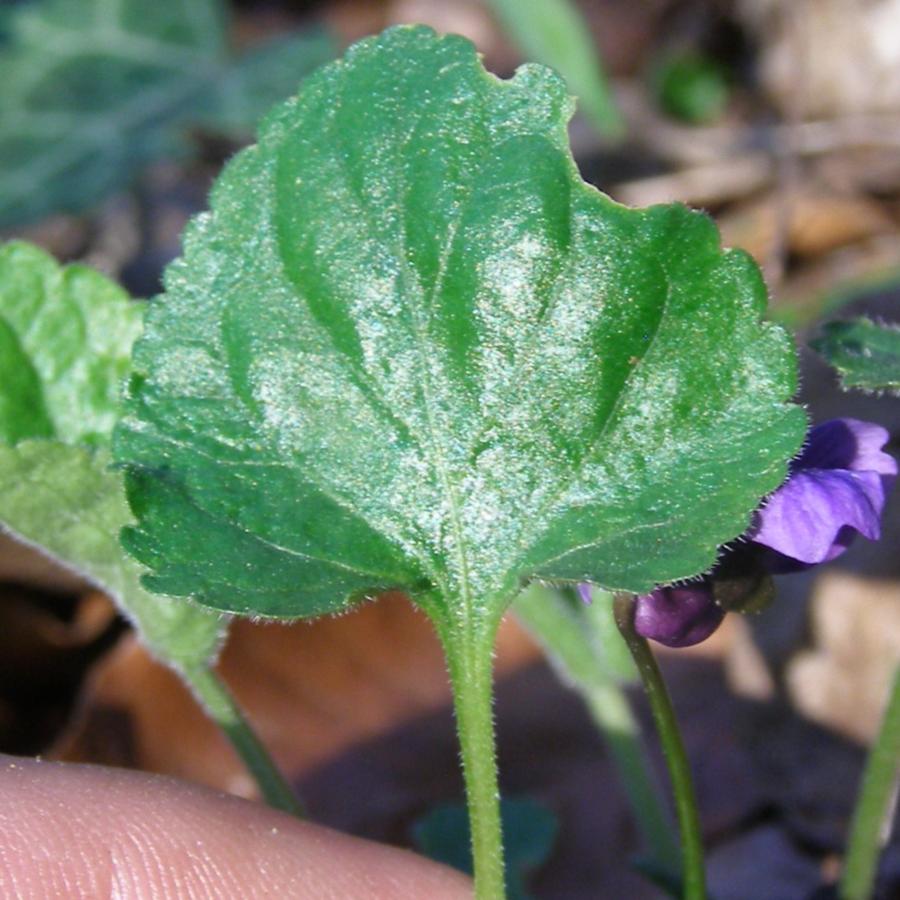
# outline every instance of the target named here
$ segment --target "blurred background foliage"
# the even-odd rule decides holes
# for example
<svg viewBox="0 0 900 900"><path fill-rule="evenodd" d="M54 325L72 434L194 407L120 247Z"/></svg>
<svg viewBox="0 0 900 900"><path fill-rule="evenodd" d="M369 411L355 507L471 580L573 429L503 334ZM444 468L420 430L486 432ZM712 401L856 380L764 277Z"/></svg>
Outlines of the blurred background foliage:
<svg viewBox="0 0 900 900"><path fill-rule="evenodd" d="M745 248L761 264L771 291L771 315L795 329L803 363L802 398L816 420L842 414L877 421L900 435L900 400L839 391L837 376L807 346L811 341L838 361L847 384L860 377L859 329L877 328L883 357L895 361L900 313L900 0L193 0L0 0L0 237L34 240L61 260L95 265L141 298L158 293L162 269L177 253L186 219L205 207L207 188L227 158L251 139L254 123L275 101L294 92L304 75L361 37L400 22L420 22L470 37L501 78L529 59L557 67L580 102L569 133L583 177L622 202L638 206L677 200L706 210L716 219L725 244ZM864 746L874 734L900 648L900 504L893 498L881 544L860 544L822 571L783 578L775 606L754 619L731 616L718 635L695 650L663 655L694 763L710 851L710 886L718 900L803 899L836 876ZM319 821L362 835L409 845L445 841L445 855L465 844L437 813L462 795L443 663L425 622L396 596L343 618L294 627L237 623L222 661L223 673ZM237 793L252 793L240 764L174 677L145 655L104 597L0 535L0 750L132 766L189 777ZM578 701L559 687L526 634L509 621L498 649L500 755L505 789L553 813L559 826L521 872L529 893L537 898L658 897L658 891L624 862L636 851L635 834L605 752ZM880 897L900 896L900 846L895 835L882 862Z"/></svg>

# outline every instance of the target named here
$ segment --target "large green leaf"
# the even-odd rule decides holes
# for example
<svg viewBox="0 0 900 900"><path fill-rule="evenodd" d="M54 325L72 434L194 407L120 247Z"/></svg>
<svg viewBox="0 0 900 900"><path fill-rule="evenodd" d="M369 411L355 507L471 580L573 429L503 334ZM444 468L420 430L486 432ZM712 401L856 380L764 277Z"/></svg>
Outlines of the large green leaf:
<svg viewBox="0 0 900 900"><path fill-rule="evenodd" d="M141 310L120 289L98 273L84 266L59 267L46 253L25 243L13 243L0 248L0 523L18 539L29 543L108 592L138 627L143 640L158 656L179 667L202 663L216 653L225 629L219 616L185 602L151 594L140 583L142 568L122 550L118 540L119 531L131 521L121 472L109 470L109 437L118 412L120 383L128 373L130 348L141 327Z"/></svg>
<svg viewBox="0 0 900 900"><path fill-rule="evenodd" d="M320 33L273 45L270 62L265 49L235 63L228 50L222 0L40 0L10 14L10 40L0 50L0 225L22 221L60 209L78 209L95 202L107 192L127 184L136 170L150 160L180 151L188 125L199 120L244 134L273 101L295 90L300 79L310 69L334 55L332 42Z"/></svg>
<svg viewBox="0 0 900 900"><path fill-rule="evenodd" d="M165 593L188 594L213 607L276 616L310 615L340 608L357 596L394 586L463 620L497 611L519 591L523 579L590 580L610 589L640 591L708 569L719 545L743 532L760 497L780 484L806 430L803 412L787 402L796 388L795 352L783 330L761 321L766 295L758 270L744 253L721 250L711 220L677 205L637 211L621 207L580 180L568 149L565 126L573 105L560 78L542 67L526 65L507 83L486 74L467 40L403 26L362 42L308 80L298 97L277 108L261 127L259 143L232 160L212 192L212 212L195 220L186 235L184 257L167 270L167 295L151 311L135 352L135 376L116 444L139 525L126 533L127 546L154 571L146 583Z"/></svg>
<svg viewBox="0 0 900 900"><path fill-rule="evenodd" d="M896 325L878 324L866 318L828 323L821 337L813 341L813 345L840 374L843 386L847 389L856 388L875 392L886 391L900 394L900 328Z"/></svg>

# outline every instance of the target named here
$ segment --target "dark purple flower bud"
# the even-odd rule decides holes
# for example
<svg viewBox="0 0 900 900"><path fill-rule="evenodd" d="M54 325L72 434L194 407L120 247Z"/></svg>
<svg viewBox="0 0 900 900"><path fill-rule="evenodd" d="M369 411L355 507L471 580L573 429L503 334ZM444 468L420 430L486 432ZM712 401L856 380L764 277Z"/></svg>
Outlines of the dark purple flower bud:
<svg viewBox="0 0 900 900"><path fill-rule="evenodd" d="M714 600L710 580L703 581L682 586L657 588L652 593L636 597L634 628L638 634L673 648L687 647L701 642L711 635L723 620L725 612Z"/></svg>
<svg viewBox="0 0 900 900"><path fill-rule="evenodd" d="M788 479L769 498L757 514L756 521L748 536L753 542L769 549L764 560L773 572L795 571L834 558L843 553L857 532L875 541L880 535L881 518L887 495L897 473L897 462L881 449L889 439L888 431L878 425L846 418L828 421L812 429L806 447L792 465Z"/></svg>
<svg viewBox="0 0 900 900"><path fill-rule="evenodd" d="M592 586L588 583L581 583L577 585L577 591L580 598L585 605L590 605L592 602Z"/></svg>

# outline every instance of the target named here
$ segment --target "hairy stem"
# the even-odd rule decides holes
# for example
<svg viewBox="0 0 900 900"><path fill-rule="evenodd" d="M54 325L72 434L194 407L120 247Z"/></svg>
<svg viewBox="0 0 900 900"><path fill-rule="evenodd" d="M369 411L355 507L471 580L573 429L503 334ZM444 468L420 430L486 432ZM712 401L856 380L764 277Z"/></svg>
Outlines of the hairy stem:
<svg viewBox="0 0 900 900"><path fill-rule="evenodd" d="M182 669L182 674L208 714L223 731L253 777L264 800L272 807L300 817L304 815L301 804L285 780L256 734L245 718L226 685L209 665Z"/></svg>
<svg viewBox="0 0 900 900"><path fill-rule="evenodd" d="M694 788L683 742L669 694L655 658L645 639L636 633L634 626L634 597L629 594L617 594L614 603L616 622L632 654L649 700L653 716L661 742L672 785L682 845L682 879L684 900L706 900L707 896L702 836Z"/></svg>
<svg viewBox="0 0 900 900"><path fill-rule="evenodd" d="M492 659L496 625L479 629L455 628L446 629L439 626L438 631L444 646L452 686L469 815L476 900L502 900L505 896L504 868L501 823L493 715Z"/></svg>
<svg viewBox="0 0 900 900"><path fill-rule="evenodd" d="M895 674L883 721L867 760L853 818L839 891L840 900L867 900L872 894L879 853L887 837L897 796L898 782L900 775L900 667Z"/></svg>

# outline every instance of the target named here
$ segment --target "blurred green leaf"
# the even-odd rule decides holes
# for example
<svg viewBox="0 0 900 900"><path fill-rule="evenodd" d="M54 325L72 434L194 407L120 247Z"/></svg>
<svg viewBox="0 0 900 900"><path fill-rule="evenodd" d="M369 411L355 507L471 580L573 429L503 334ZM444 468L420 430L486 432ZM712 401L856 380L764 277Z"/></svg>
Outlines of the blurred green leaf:
<svg viewBox="0 0 900 900"><path fill-rule="evenodd" d="M161 658L177 666L197 665L215 654L223 636L224 620L205 609L149 593L140 585L141 567L121 550L118 532L131 521L121 473L110 469L109 438L117 414L120 383L129 371L131 345L141 326L141 308L102 275L84 266L59 267L45 252L24 243L13 243L0 248L0 409L0 522L18 539L31 544L108 592L138 627L143 641ZM11 379L5 376L17 369L26 374Z"/></svg>
<svg viewBox="0 0 900 900"><path fill-rule="evenodd" d="M859 389L872 392L900 393L900 327L895 325L879 324L865 318L834 322L825 325L822 336L812 342L812 346L838 371L845 389Z"/></svg>
<svg viewBox="0 0 900 900"><path fill-rule="evenodd" d="M637 683L638 677L631 655L615 624L612 611L612 595L591 587L593 602L588 606L578 596L575 588L555 588L533 582L517 598L512 608L524 625L541 644L556 671L564 682L587 692L597 685L611 681L621 684Z"/></svg>
<svg viewBox="0 0 900 900"><path fill-rule="evenodd" d="M609 137L621 137L624 133L624 123L603 70L598 48L593 41L588 25L575 5L569 0L488 0L503 25L528 59L550 66L562 75L571 91L578 98L583 111L599 132Z"/></svg>
<svg viewBox="0 0 900 900"><path fill-rule="evenodd" d="M526 888L527 877L549 858L558 830L557 817L541 804L531 799L501 799L501 815L505 855L508 900L530 900ZM425 815L413 825L413 838L419 850L429 858L467 873L472 874L472 863L468 814L464 804L448 804L436 808Z"/></svg>
<svg viewBox="0 0 900 900"><path fill-rule="evenodd" d="M186 131L192 123L203 121L246 134L257 117L277 98L294 91L303 75L335 52L331 42L322 35L277 42L270 50L264 47L235 62L229 51L222 4L217 0L41 0L8 14L9 37L0 52L0 225L23 222L57 210L77 210L98 202L104 195L127 184L138 169L150 161L187 150Z"/></svg>
<svg viewBox="0 0 900 900"><path fill-rule="evenodd" d="M245 54L232 64L210 87L208 99L197 108L196 121L203 126L241 136L252 135L260 117L276 102L297 91L302 77L318 65L332 59L336 53L335 41L323 30L311 30L302 34L286 36L268 41L264 45Z"/></svg>
<svg viewBox="0 0 900 900"><path fill-rule="evenodd" d="M708 123L721 116L727 105L731 90L727 75L723 68L711 59L694 52L689 52L668 58L658 65L652 78L657 101L662 109L670 116L692 124Z"/></svg>

